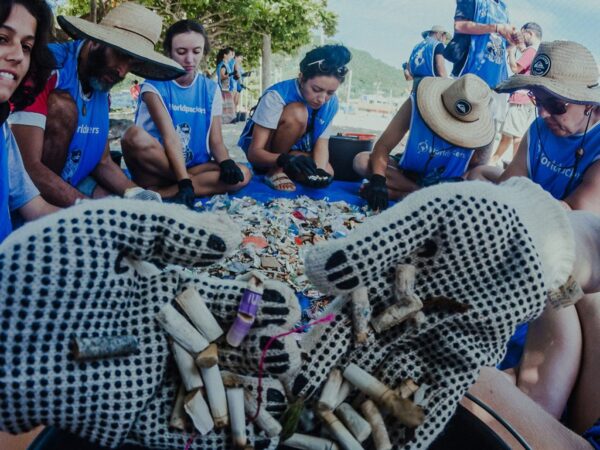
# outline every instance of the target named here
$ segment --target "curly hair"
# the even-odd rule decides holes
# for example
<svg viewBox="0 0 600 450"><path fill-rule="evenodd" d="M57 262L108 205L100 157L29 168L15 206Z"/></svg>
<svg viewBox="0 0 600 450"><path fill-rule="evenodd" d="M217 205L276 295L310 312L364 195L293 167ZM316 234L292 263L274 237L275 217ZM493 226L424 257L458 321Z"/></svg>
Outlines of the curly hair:
<svg viewBox="0 0 600 450"><path fill-rule="evenodd" d="M29 70L25 79L14 92L10 100L16 110L20 110L33 103L36 97L43 89L52 71L55 67L55 61L51 52L47 46L53 29L53 15L51 10L45 0L3 0L0 4L0 24L5 22L10 15L13 7L17 4L21 5L35 18L37 23L35 37L35 42L32 50Z"/></svg>
<svg viewBox="0 0 600 450"><path fill-rule="evenodd" d="M300 71L304 79L307 80L319 76L334 76L342 83L345 79L345 75L347 71L346 66L352 58L352 55L348 48L342 45L324 45L313 49L307 52L305 56L300 63Z"/></svg>

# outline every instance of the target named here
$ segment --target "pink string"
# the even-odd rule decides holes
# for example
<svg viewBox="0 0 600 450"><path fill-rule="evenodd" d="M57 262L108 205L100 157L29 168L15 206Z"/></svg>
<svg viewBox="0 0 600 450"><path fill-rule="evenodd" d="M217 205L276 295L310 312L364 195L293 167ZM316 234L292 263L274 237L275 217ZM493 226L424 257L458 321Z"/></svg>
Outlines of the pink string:
<svg viewBox="0 0 600 450"><path fill-rule="evenodd" d="M192 444L196 436L196 432L193 432L190 436L190 437L186 443L184 450L190 450Z"/></svg>
<svg viewBox="0 0 600 450"><path fill-rule="evenodd" d="M304 332L304 331L312 326L333 321L335 317L334 314L327 314L327 315L307 324L296 328L290 331L271 337L262 351L261 357L259 362L258 377L257 400L257 408L256 412L250 421L256 420L259 414L262 402L262 383L264 367L264 362L266 357L266 353L273 343L278 339L282 338L291 334Z"/></svg>

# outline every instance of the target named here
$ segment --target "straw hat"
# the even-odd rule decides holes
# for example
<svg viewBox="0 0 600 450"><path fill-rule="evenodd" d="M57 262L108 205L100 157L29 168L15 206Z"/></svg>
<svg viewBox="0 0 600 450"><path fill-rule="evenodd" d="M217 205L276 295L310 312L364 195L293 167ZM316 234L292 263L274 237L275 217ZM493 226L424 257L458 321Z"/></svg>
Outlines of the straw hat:
<svg viewBox="0 0 600 450"><path fill-rule="evenodd" d="M162 18L148 9L135 3L129 2L117 6L108 13L98 25L80 18L71 16L58 16L57 20L60 26L74 39L79 39L83 38L104 44L133 57L138 61L133 65L131 72L141 77L150 79L165 80L173 79L185 74L184 69L174 61L155 51L154 47L158 41L162 30Z"/></svg>
<svg viewBox="0 0 600 450"><path fill-rule="evenodd" d="M497 92L510 92L520 89L541 89L554 96L571 103L588 104L600 104L599 70L593 56L589 50L580 44L570 41L554 41L541 43L531 66L531 76L516 75L501 83L496 88Z"/></svg>
<svg viewBox="0 0 600 450"><path fill-rule="evenodd" d="M449 33L443 26L439 25L434 25L431 29L423 31L421 34L424 39L430 34L428 33L433 33L438 32L446 34L447 36L451 35Z"/></svg>
<svg viewBox="0 0 600 450"><path fill-rule="evenodd" d="M490 105L492 92L484 81L476 75L468 74L458 79L451 79L436 77L426 77L419 83L416 96L418 109L424 121L432 131L445 140L457 146L468 148L478 148L488 145L493 139L495 135L495 126Z"/></svg>

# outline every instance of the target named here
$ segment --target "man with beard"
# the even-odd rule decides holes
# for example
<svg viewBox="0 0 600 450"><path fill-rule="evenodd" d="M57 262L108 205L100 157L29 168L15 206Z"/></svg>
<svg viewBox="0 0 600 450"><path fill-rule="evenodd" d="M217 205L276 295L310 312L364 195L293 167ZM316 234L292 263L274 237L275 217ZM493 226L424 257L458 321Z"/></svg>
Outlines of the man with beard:
<svg viewBox="0 0 600 450"><path fill-rule="evenodd" d="M154 47L160 36L162 19L150 10L134 3L124 3L110 11L100 23L96 24L75 17L59 16L58 23L75 41L49 45L56 61L56 69L50 77L44 90L32 105L21 111L16 111L11 117L12 129L21 150L26 169L42 195L48 202L60 206L70 206L78 199L104 197L108 195L123 195L126 190L136 186L111 159L108 142L109 120L109 90L123 80L129 71L143 78L166 80L180 76L184 71L178 64L154 51Z"/></svg>

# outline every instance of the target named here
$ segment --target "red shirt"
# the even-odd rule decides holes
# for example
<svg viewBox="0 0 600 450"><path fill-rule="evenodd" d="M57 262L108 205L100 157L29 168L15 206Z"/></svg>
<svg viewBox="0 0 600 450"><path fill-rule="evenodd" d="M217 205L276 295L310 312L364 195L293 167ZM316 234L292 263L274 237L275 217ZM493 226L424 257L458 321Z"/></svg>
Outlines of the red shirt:
<svg viewBox="0 0 600 450"><path fill-rule="evenodd" d="M537 51L535 47L531 46L531 47L526 48L520 57L517 61L517 63L522 69L518 74L525 75L530 75L532 62ZM514 104L529 104L532 102L528 96L528 90L518 90L511 95L509 99L509 103Z"/></svg>

